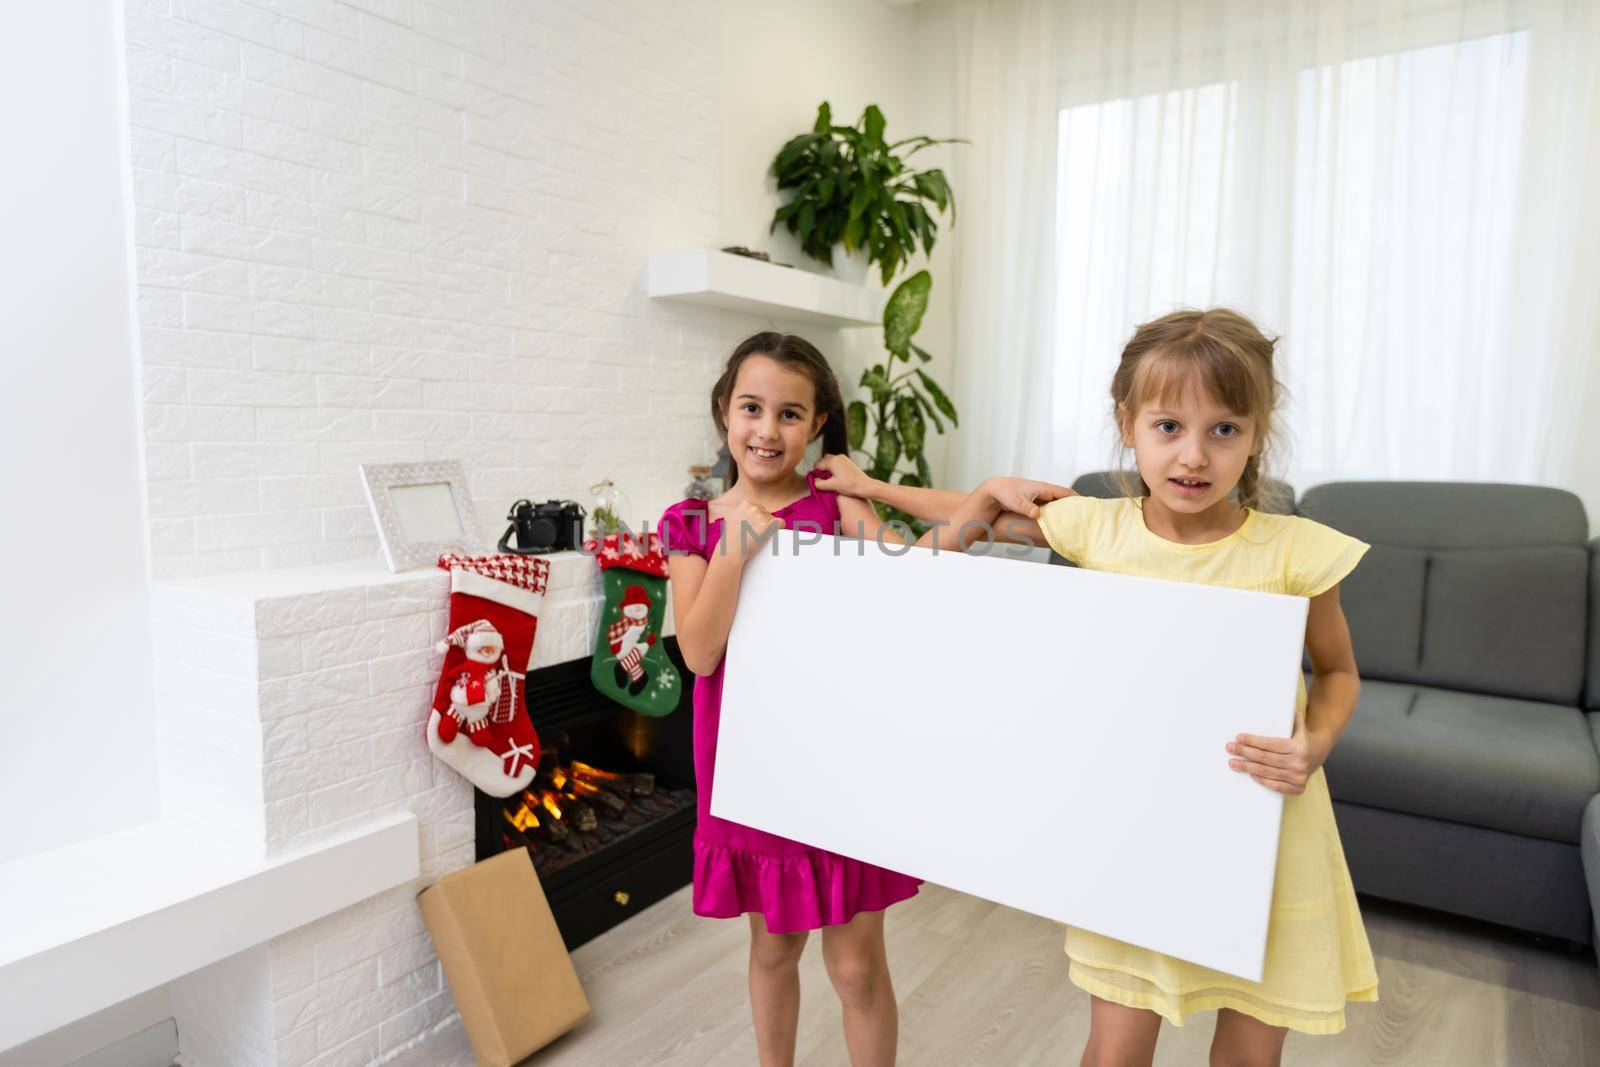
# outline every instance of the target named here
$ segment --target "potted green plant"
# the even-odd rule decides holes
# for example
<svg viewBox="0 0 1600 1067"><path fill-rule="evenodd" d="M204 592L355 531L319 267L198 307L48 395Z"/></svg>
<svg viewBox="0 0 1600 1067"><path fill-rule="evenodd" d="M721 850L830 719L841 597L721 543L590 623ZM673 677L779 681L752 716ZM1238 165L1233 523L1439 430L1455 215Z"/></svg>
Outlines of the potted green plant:
<svg viewBox="0 0 1600 1067"><path fill-rule="evenodd" d="M954 224L956 204L941 168L917 169L906 162L913 154L933 145L960 140L917 136L890 143L884 137L886 121L877 105L869 105L854 126L833 124L829 102L820 104L813 130L790 139L778 153L771 167L779 191L793 195L776 211L770 229L782 224L799 239L804 254L834 267L836 254L864 253L867 265L878 263L885 286L918 249L931 253L939 230L934 215L947 213Z"/></svg>
<svg viewBox="0 0 1600 1067"><path fill-rule="evenodd" d="M859 384L869 392L869 401L855 400L847 407L847 425L850 450L868 452L869 460L863 466L870 477L884 481L894 480L903 457L913 468L898 475L899 484L931 487L932 481L924 451L928 423L942 435L946 418L953 427L958 425L957 410L938 383L917 363L927 363L933 356L913 341L927 308L933 278L924 269L902 281L887 301L883 318L887 360L864 370ZM899 519L920 532L926 527L907 513L879 504L878 511L883 520ZM874 443L872 450L866 448L869 427ZM896 362L907 365L897 372Z"/></svg>

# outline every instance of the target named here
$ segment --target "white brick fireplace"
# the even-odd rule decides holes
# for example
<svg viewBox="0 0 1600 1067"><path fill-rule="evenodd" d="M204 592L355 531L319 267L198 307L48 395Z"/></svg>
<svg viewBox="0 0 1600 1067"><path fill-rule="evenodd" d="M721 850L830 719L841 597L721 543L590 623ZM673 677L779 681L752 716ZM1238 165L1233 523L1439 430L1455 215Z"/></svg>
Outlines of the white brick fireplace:
<svg viewBox="0 0 1600 1067"><path fill-rule="evenodd" d="M449 1017L455 1011L413 898L418 888L474 861L473 789L430 754L422 735L442 659L432 646L445 633L449 580L442 570L388 575L374 562L262 573L250 579L214 579L160 586L157 611L186 617L164 619L159 638L172 641L173 659L163 656L157 669L163 764L189 765L168 747L181 744L166 713L182 698L164 685L170 663L189 686L205 666L184 661L204 657L205 612L236 618L242 608L253 618L255 634L238 639L254 645L261 752L254 777L260 791L264 847L269 856L366 825L389 812L409 811L417 817L420 877L268 944L273 1031L279 1067L329 1062L366 1063ZM599 576L590 557L570 552L550 557L551 573L534 645L534 668L590 655L601 606ZM254 788L242 800L254 803Z"/></svg>
<svg viewBox="0 0 1600 1067"><path fill-rule="evenodd" d="M474 861L474 794L470 785L430 755L422 732L442 661L433 644L445 632L450 578L440 569L391 574L375 560L158 583L154 599L164 821L159 825L83 851L57 853L54 868L36 868L42 880L96 884L92 897L57 902L42 898L32 908L59 936L5 978L29 989L28 1012L8 1012L7 1037L26 1039L168 980L187 1062L232 1067L299 1067L370 1063L452 1017L455 1009L413 897L421 887ZM567 551L554 555L534 645L534 668L589 656L602 604L598 572L589 556ZM61 866L101 863L100 879Z"/></svg>

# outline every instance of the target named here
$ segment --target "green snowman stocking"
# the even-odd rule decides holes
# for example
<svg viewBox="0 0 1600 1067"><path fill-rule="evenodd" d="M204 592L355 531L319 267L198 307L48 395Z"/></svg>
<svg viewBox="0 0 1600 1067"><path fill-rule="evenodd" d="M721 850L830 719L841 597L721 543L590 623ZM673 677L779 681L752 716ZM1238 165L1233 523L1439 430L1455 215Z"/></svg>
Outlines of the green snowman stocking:
<svg viewBox="0 0 1600 1067"><path fill-rule="evenodd" d="M611 699L647 716L665 716L678 706L682 680L665 651L660 638L667 593L667 558L659 537L651 532L642 546L638 538L624 534L607 534L601 542L590 542L584 547L593 552L603 576L605 605L602 611L590 678L597 689Z"/></svg>

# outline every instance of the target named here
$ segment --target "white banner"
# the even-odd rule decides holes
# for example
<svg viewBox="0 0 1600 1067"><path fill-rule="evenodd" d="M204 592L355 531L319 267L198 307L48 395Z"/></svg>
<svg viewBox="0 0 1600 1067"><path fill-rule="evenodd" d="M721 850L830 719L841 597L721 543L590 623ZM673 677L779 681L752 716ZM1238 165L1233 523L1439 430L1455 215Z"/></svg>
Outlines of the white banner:
<svg viewBox="0 0 1600 1067"><path fill-rule="evenodd" d="M1287 736L1291 730L1308 602L1300 598L1109 574L1004 558L1001 546L988 558L915 549L894 557L876 544L783 532L746 569L727 656L712 813L738 822L1252 980L1262 975L1282 798L1228 767L1225 745L1239 732Z"/></svg>

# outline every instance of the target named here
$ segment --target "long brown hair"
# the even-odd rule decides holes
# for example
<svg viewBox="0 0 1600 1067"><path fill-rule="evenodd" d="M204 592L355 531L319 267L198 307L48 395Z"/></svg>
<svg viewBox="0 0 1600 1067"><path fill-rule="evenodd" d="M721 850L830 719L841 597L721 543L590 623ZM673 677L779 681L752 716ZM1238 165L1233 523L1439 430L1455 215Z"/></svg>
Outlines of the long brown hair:
<svg viewBox="0 0 1600 1067"><path fill-rule="evenodd" d="M1259 508L1265 465L1278 434L1274 416L1284 390L1274 373L1273 360L1277 338L1267 338L1250 319L1229 308L1177 311L1139 326L1125 347L1109 390L1119 431L1125 431L1130 419L1149 401L1173 401L1194 381L1235 413L1252 418L1255 428L1254 453L1247 461L1236 488L1236 500L1241 507ZM1127 495L1148 496L1150 490L1136 471L1123 476Z"/></svg>
<svg viewBox="0 0 1600 1067"><path fill-rule="evenodd" d="M714 423L725 444L728 432L725 409L731 399L739 368L751 356L765 356L790 369L797 368L810 379L814 387L817 413L827 417L820 431L825 454L847 453L848 437L844 406L838 381L823 355L813 344L799 336L767 331L752 335L736 347L712 390L711 410ZM730 487L736 482L738 474L737 463L730 461L728 483Z"/></svg>

